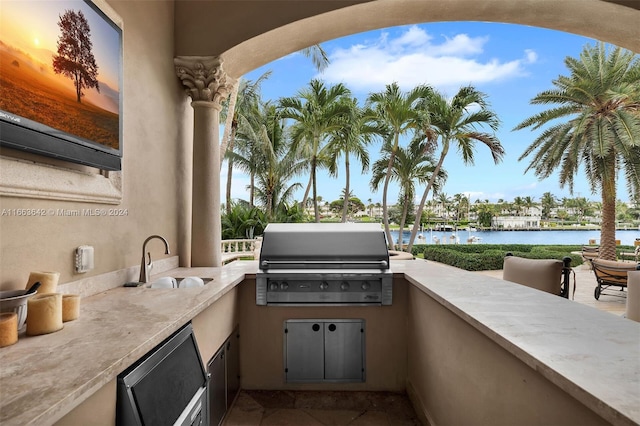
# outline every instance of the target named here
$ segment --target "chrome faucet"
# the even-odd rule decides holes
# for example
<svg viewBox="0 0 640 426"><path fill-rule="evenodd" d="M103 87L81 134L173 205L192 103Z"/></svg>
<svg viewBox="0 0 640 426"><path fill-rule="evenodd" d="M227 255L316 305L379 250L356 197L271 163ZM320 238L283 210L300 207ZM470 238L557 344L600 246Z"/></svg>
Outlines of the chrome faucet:
<svg viewBox="0 0 640 426"><path fill-rule="evenodd" d="M147 283L148 281L150 271L153 265L151 258L150 252L146 252L146 246L149 241L155 238L159 239L163 241L165 246L165 254L170 254L169 245L166 239L159 235L152 235L145 240L142 247L142 259L141 263L140 270L139 282L143 283ZM146 260L148 256L148 261Z"/></svg>

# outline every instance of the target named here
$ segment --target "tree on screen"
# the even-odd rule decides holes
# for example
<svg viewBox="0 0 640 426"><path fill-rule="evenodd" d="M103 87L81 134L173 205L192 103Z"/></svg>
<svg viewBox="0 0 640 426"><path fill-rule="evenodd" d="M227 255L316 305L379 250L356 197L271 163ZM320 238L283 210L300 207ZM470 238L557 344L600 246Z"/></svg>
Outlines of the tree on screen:
<svg viewBox="0 0 640 426"><path fill-rule="evenodd" d="M82 11L66 10L59 20L60 33L57 44L57 54L53 58L53 68L55 73L64 75L72 80L76 90L77 102L81 104L81 99L84 94L82 89L94 88L99 92L99 84L97 79L98 69L92 50L90 27Z"/></svg>

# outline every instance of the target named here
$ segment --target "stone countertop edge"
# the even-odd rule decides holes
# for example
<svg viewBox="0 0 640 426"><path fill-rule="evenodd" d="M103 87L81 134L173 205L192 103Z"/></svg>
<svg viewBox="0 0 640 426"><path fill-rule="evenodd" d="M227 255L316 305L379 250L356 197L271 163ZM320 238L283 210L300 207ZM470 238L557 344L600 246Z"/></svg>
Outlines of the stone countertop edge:
<svg viewBox="0 0 640 426"><path fill-rule="evenodd" d="M494 278L435 263L416 261L393 261L391 267L396 277L402 277L512 354L613 424L640 424L640 335L640 324L578 303ZM257 261L235 261L221 268L176 268L158 274L151 279L162 276L214 278L212 282L201 288L175 289L157 289L116 287L82 299L80 319L65 324L63 330L47 335L31 337L21 335L18 344L0 349L0 424L53 424L178 329L244 280L256 277Z"/></svg>
<svg viewBox="0 0 640 426"><path fill-rule="evenodd" d="M410 261L391 266L395 273L403 273L406 280L573 397L614 425L640 425L640 327L640 323L589 307L570 300L499 279L432 262L427 274L419 262ZM466 275L470 280L462 279Z"/></svg>

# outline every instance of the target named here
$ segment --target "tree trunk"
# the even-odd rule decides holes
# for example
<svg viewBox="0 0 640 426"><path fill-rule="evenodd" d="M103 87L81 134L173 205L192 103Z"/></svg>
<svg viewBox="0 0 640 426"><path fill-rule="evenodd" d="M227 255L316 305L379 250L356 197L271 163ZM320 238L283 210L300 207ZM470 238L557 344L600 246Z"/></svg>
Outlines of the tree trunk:
<svg viewBox="0 0 640 426"><path fill-rule="evenodd" d="M399 229L398 242L398 246L400 251L402 251L402 246L403 232L407 213L409 201L408 197L405 193L405 195L403 199L403 208L401 216L401 220Z"/></svg>
<svg viewBox="0 0 640 426"><path fill-rule="evenodd" d="M232 180L233 164L233 160L229 157L228 162L227 178L226 189L226 209L228 215L231 211L231 196ZM233 120L229 143L227 147L229 151L233 151L234 145L234 141L236 132L237 122Z"/></svg>
<svg viewBox="0 0 640 426"><path fill-rule="evenodd" d="M273 207L273 193L269 191L268 193L267 191L267 198L266 209L267 219L270 223L273 219L273 211L272 213Z"/></svg>
<svg viewBox="0 0 640 426"><path fill-rule="evenodd" d="M348 152L345 152L345 174L346 178L345 191L345 197L343 205L342 223L345 223L347 218L348 208L350 200L349 193L350 193L349 182L350 181L349 176L350 176L349 171L349 159Z"/></svg>
<svg viewBox="0 0 640 426"><path fill-rule="evenodd" d="M416 212L416 219L413 226L409 242L407 249L407 252L411 252L420 224L420 220L424 206L426 202L428 194L433 185L443 163L448 151L448 143L443 144L443 150L436 166L424 192L420 203L418 208Z"/></svg>
<svg viewBox="0 0 640 426"><path fill-rule="evenodd" d="M255 175L252 171L250 174L250 185L249 202L251 207L254 207L254 195L255 179Z"/></svg>
<svg viewBox="0 0 640 426"><path fill-rule="evenodd" d="M317 159L313 155L311 163L312 183L312 191L314 211L315 222L318 223L320 222L318 205L317 198L317 189L316 170Z"/></svg>
<svg viewBox="0 0 640 426"><path fill-rule="evenodd" d="M391 235L390 231L388 211L387 202L387 195L393 164L395 160L395 156L398 144L399 136L397 132L394 137L394 146L391 152L385 177L385 181L383 189L383 221L385 229L385 234L387 238L389 249L393 250L394 246L394 242Z"/></svg>
<svg viewBox="0 0 640 426"><path fill-rule="evenodd" d="M615 158L606 159L605 174L602 179L602 214L599 257L608 260L616 260L616 244L615 240L616 226L615 210L616 204L616 199Z"/></svg>
<svg viewBox="0 0 640 426"><path fill-rule="evenodd" d="M301 203L301 207L305 210L306 210L306 205L309 195L309 193L311 190L313 179L311 172L310 175L308 183Z"/></svg>
<svg viewBox="0 0 640 426"><path fill-rule="evenodd" d="M229 101L223 136L220 148L220 170L221 170L227 148L230 142L230 138L233 136L231 131L233 127L235 111L240 81L240 79L236 79L232 87L229 97Z"/></svg>

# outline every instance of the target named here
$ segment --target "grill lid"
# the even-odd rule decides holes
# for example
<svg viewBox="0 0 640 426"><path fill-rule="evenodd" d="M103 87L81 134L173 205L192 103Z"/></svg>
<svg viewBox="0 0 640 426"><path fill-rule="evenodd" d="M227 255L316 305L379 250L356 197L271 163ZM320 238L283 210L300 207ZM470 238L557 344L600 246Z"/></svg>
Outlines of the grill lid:
<svg viewBox="0 0 640 426"><path fill-rule="evenodd" d="M284 269L368 269L385 270L389 268L389 254L384 233L379 224L354 224L350 223L330 224L309 223L301 224L288 224L270 224L265 228L261 249L259 266L261 270Z"/></svg>

